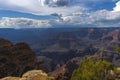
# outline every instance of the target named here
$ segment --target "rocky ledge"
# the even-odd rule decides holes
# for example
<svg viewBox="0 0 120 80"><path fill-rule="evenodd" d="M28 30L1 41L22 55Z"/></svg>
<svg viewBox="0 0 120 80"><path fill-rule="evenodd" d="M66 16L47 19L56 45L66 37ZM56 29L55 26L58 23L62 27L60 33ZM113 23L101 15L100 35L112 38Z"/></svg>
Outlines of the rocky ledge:
<svg viewBox="0 0 120 80"><path fill-rule="evenodd" d="M7 77L0 79L1 80L54 80L54 78L48 77L48 75L44 72L40 70L31 70L33 71L29 71L22 75L22 77Z"/></svg>

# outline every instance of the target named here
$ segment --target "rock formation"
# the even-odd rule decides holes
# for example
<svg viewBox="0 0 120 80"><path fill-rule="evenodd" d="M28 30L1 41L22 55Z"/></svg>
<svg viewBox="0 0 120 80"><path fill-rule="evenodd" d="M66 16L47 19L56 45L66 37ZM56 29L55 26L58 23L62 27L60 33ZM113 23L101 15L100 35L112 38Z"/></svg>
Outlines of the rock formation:
<svg viewBox="0 0 120 80"><path fill-rule="evenodd" d="M36 65L36 60L35 55L34 53L26 43L18 43L14 45L14 44L9 41L4 39L0 39L0 78L10 76L20 76L25 72L29 70L35 69Z"/></svg>
<svg viewBox="0 0 120 80"><path fill-rule="evenodd" d="M44 72L41 70L32 70L30 71L29 71L22 75L22 77L7 77L0 79L1 80L54 80L54 78L48 77L48 75Z"/></svg>

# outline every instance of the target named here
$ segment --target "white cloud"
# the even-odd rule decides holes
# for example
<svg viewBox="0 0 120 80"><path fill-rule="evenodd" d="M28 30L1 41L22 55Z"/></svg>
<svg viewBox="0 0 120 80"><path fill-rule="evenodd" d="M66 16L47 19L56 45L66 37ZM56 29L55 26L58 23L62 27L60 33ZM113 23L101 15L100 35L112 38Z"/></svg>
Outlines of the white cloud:
<svg viewBox="0 0 120 80"><path fill-rule="evenodd" d="M49 21L45 21L37 20L26 18L15 18L3 17L0 21L0 28L47 28L52 26L49 24Z"/></svg>
<svg viewBox="0 0 120 80"><path fill-rule="evenodd" d="M98 27L120 27L119 24L120 26L120 16L119 12L115 12L106 10L102 10L98 11L94 13L92 13L89 17L89 21L90 19L91 23Z"/></svg>
<svg viewBox="0 0 120 80"><path fill-rule="evenodd" d="M0 9L9 10L21 12L28 13L30 13L38 15L47 15L55 13L66 15L72 14L72 13L85 10L86 8L79 6L81 5L77 6L72 4L71 6L67 6L67 4L65 5L66 4L64 3L68 1L69 4L69 1L70 0L24 0L25 1L17 0L0 0ZM57 5L56 7L54 6ZM59 2L60 1L62 2Z"/></svg>
<svg viewBox="0 0 120 80"><path fill-rule="evenodd" d="M88 13L83 13L77 14L70 16L63 16L61 17L63 21L59 23L64 24L62 23L66 24L71 25L76 25L82 27L119 27L120 23L120 13L119 15L120 12L116 12L105 10L97 10L99 11Z"/></svg>
<svg viewBox="0 0 120 80"><path fill-rule="evenodd" d="M119 27L120 23L120 16L119 12L115 12L106 10L99 10L99 11L88 13L89 12L84 13L86 12L80 13L75 13L72 15L64 16L60 16L60 21L59 19L57 20L53 19L55 20L37 20L26 18L15 18L3 17L0 21L0 27L3 28L7 28L5 27L10 28L44 28L48 27L47 28L53 27L70 26L68 25L72 26L85 27Z"/></svg>
<svg viewBox="0 0 120 80"><path fill-rule="evenodd" d="M114 12L116 12L120 11L120 2L119 0L116 4L116 5L113 9Z"/></svg>
<svg viewBox="0 0 120 80"><path fill-rule="evenodd" d="M49 20L51 21L43 20L37 20L26 18L15 18L3 17L0 21L0 28L45 28L65 26L65 25L67 26L68 25L82 27L119 27L120 23L120 16L119 12L115 12L106 10L102 10L98 11L89 13L78 13L73 15L67 16L61 16L61 20Z"/></svg>
<svg viewBox="0 0 120 80"><path fill-rule="evenodd" d="M37 15L47 15L55 13L66 15L69 15L76 12L82 12L86 10L87 9L89 9L84 6L88 4L92 5L95 4L93 5L97 4L96 5L103 2L112 2L115 0L23 0L25 1L17 0L0 0L0 9L9 10L21 12L34 14ZM119 7L116 7L115 10L118 9L120 9ZM120 3L115 4L118 6L119 4Z"/></svg>
<svg viewBox="0 0 120 80"><path fill-rule="evenodd" d="M58 16L60 20L45 21L41 20L37 20L25 18L10 18L6 17L1 19L0 22L0 27L8 27L23 28L30 27L28 28L43 27L50 27L54 25L69 25L86 26L87 24L87 27L95 26L100 27L118 27L120 24L120 1L117 2L115 8L114 6L113 11L109 11L104 9L105 10L101 10L90 12L89 13L89 9L85 7L83 7L83 3L86 4L92 2L99 4L101 2L117 1L115 0L23 0L25 1L17 0L0 0L0 8L3 9L11 10L16 11L28 13L31 13L37 15L47 15L52 14ZM62 2L56 2L58 1L64 1ZM63 14L61 15L59 17L59 14Z"/></svg>
<svg viewBox="0 0 120 80"><path fill-rule="evenodd" d="M120 16L119 12L115 12L106 10L100 10L95 12L94 12L90 14L90 18L92 18L96 21L105 20L115 20L120 18Z"/></svg>

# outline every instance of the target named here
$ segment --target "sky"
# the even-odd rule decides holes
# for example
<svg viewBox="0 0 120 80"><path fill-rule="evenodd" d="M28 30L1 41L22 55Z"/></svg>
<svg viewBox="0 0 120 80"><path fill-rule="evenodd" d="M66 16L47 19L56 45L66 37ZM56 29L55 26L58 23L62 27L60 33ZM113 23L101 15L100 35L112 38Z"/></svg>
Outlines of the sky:
<svg viewBox="0 0 120 80"><path fill-rule="evenodd" d="M120 27L120 0L0 0L0 28L17 28L15 29L24 28L50 28L69 27Z"/></svg>

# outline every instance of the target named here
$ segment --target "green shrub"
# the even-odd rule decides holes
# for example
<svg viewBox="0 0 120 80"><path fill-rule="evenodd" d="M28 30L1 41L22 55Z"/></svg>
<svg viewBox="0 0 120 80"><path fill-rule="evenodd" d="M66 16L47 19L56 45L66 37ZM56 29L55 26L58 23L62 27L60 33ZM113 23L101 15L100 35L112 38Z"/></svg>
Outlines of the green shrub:
<svg viewBox="0 0 120 80"><path fill-rule="evenodd" d="M93 59L88 59L84 60L80 65L79 68L74 71L72 75L71 80L110 80L106 78L109 78L107 77L108 73L108 71L112 69L113 67L111 63L103 60L97 60L97 61Z"/></svg>

